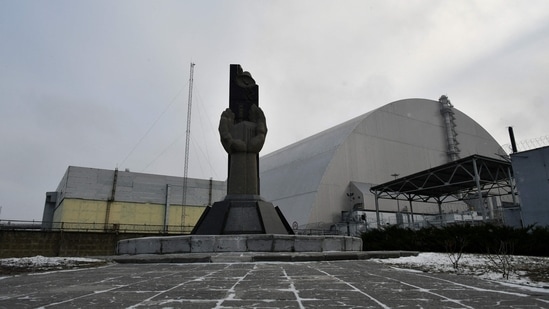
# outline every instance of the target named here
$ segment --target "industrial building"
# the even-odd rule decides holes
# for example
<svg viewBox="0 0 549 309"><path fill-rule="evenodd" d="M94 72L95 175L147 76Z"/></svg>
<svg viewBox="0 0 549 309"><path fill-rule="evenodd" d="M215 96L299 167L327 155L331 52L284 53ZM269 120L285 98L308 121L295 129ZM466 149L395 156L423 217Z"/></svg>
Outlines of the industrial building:
<svg viewBox="0 0 549 309"><path fill-rule="evenodd" d="M357 234L366 229L395 224L417 228L429 224L448 224L458 222L477 222L492 220L521 224L520 215L510 210L519 209L512 178L511 165L507 154L491 135L474 120L454 107L445 95L438 100L408 99L393 102L269 154L260 157L261 196L280 208L292 228L301 232L314 231ZM186 202L182 207L183 178L112 170L104 170L70 166L55 192L48 192L44 213L44 222L50 228L69 223L80 229L93 225L105 230L124 230L145 225L152 229L173 233L185 233L190 231L206 206L223 199L226 194L226 183L221 181L189 179Z"/></svg>
<svg viewBox="0 0 549 309"><path fill-rule="evenodd" d="M530 150L512 153L511 157L514 174L517 187L520 193L522 221L524 226L529 226L533 225L540 226L549 226L549 147L547 146Z"/></svg>
<svg viewBox="0 0 549 309"><path fill-rule="evenodd" d="M108 231L158 233L189 233L197 222L205 207L216 201L223 199L226 193L226 187L225 182L196 179L188 179L185 197L183 197L183 178L115 170L108 170L73 166L69 166L56 191L47 192L43 218L43 229L56 229L86 231Z"/></svg>
<svg viewBox="0 0 549 309"><path fill-rule="evenodd" d="M496 162L498 168L508 165L505 152L491 135L474 120L454 107L445 95L438 101L423 99L407 99L393 102L262 157L260 161L260 173L263 197L281 208L288 221L294 228L316 230L341 229L341 223L348 228L351 221L362 230L379 225L413 223L418 226L419 222L437 217L439 221L451 213L452 220L465 216L466 220L498 219L502 215L496 210L501 209L506 191L491 195L485 187L479 189L482 202L475 201L479 194L473 192L472 198L453 198L453 202L440 205L418 201L412 204L398 199L398 191L393 199L376 199L370 188L411 175L472 156ZM508 184L509 171L502 180ZM498 177L497 182L503 181Z"/></svg>

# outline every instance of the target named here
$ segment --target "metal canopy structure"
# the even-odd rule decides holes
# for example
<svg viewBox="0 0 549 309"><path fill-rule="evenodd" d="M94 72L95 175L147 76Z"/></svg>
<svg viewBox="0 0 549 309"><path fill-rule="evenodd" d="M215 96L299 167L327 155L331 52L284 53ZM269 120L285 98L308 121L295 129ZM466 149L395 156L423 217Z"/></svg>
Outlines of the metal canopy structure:
<svg viewBox="0 0 549 309"><path fill-rule="evenodd" d="M474 155L461 159L375 186L370 189L376 199L376 211L379 220L378 198L405 200L409 201L412 209L412 202L438 203L439 207L439 213L442 214L441 203L446 202L468 200L475 197L481 202L483 197L507 195L511 194L514 202L511 162L500 160L479 155ZM483 219L486 215L483 207Z"/></svg>

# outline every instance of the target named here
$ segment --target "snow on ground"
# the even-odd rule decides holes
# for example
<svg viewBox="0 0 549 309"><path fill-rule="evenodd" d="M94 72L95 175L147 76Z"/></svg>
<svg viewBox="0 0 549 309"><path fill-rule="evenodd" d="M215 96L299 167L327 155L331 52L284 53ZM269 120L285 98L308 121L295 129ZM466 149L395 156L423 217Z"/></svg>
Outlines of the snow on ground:
<svg viewBox="0 0 549 309"><path fill-rule="evenodd" d="M103 265L107 263L103 260L90 258L72 257L55 257L33 256L35 257L11 258L0 259L0 275L9 275L26 272L31 272L55 270L67 269Z"/></svg>
<svg viewBox="0 0 549 309"><path fill-rule="evenodd" d="M421 253L417 256L413 256L389 259L375 259L376 262L383 263L398 268L413 269L426 272L435 273L454 273L462 275L471 275L498 282L545 289L549 292L549 257L540 257L488 255L476 254L463 254L460 259L456 262L457 270L451 261L456 261L457 254L433 253ZM508 278L504 277L504 269L508 269Z"/></svg>
<svg viewBox="0 0 549 309"><path fill-rule="evenodd" d="M454 273L462 275L472 275L506 284L511 284L543 289L549 293L549 257L503 256L494 255L464 254L456 262L457 270L451 262L456 260L457 255L438 253L421 253L417 256L405 257L390 259L373 259L377 262L402 269L410 269L433 273ZM52 257L37 256L33 257L0 259L0 275L12 275L21 273L36 272L98 266L105 265L106 261L100 259L73 257ZM508 278L503 277L503 265L508 268Z"/></svg>

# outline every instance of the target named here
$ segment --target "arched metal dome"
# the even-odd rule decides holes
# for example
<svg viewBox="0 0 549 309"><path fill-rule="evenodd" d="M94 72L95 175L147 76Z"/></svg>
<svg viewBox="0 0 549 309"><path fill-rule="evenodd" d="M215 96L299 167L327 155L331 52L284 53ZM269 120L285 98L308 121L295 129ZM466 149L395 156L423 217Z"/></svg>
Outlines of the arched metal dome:
<svg viewBox="0 0 549 309"><path fill-rule="evenodd" d="M357 183L367 187L376 185L393 179L392 174L403 176L440 165L448 162L448 119L445 119L445 112L441 112L442 102L426 99L407 99L393 102L274 152L261 157L260 162L261 196L279 206L290 223L295 222L301 227L316 223L328 227L340 220L341 212L349 210L350 204L347 194L350 183ZM496 158L505 153L493 137L473 119L452 107L452 124L453 136L459 145L459 156L464 157L476 154ZM364 196L363 209L374 209L374 200ZM385 208L392 207L392 203L386 203Z"/></svg>

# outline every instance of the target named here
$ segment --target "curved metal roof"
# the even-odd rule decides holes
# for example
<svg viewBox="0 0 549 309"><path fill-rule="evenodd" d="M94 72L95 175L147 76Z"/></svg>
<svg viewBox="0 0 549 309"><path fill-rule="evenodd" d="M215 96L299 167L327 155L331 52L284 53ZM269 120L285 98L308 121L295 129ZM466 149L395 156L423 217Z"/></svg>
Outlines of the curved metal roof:
<svg viewBox="0 0 549 309"><path fill-rule="evenodd" d="M372 187L370 191L380 198L399 199L427 202L443 202L449 198L453 201L462 199L480 193L482 197L507 195L512 192L511 177L511 162L499 160L479 155L473 155L465 158L429 169Z"/></svg>
<svg viewBox="0 0 549 309"><path fill-rule="evenodd" d="M263 188L268 188L268 199L276 197L278 201L289 199L293 200L294 207L287 207L283 209L285 216L299 222L307 222L311 210L309 206L314 203L319 184L336 151L358 124L372 112L357 117L339 125L261 157L260 162L260 172L263 176L268 173L269 177L261 177L261 186L263 195Z"/></svg>
<svg viewBox="0 0 549 309"><path fill-rule="evenodd" d="M397 173L407 175L445 163L447 159L446 136L439 101L424 99L406 99L390 103L341 124L283 148L260 158L261 196L279 206L290 223L294 221L301 225L305 224L337 222L349 203L345 194L351 181L376 185L392 179L391 174ZM478 154L494 158L501 147L490 134L471 118L455 108L455 118L462 156ZM365 201L365 207L373 203L373 194L371 200Z"/></svg>

